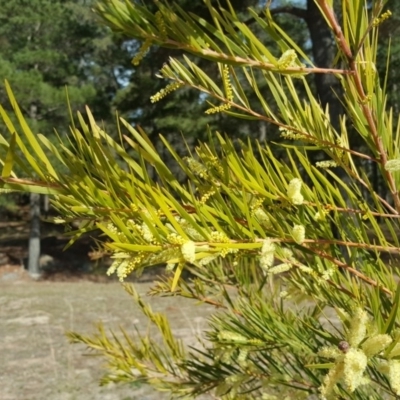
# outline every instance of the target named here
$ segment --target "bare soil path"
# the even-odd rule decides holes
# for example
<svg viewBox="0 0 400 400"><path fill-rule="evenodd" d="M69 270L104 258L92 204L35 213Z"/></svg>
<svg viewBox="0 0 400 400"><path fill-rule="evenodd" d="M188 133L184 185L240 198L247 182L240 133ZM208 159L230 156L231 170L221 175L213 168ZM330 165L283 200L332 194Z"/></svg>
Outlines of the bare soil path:
<svg viewBox="0 0 400 400"><path fill-rule="evenodd" d="M83 333L94 332L96 322L103 321L106 327L118 331L118 326L122 325L129 332L136 326L142 331L146 331L147 323L128 295L118 283L97 283L81 280L73 282L57 282L47 281L33 282L28 279L15 279L15 271L10 279L0 279L0 400L148 400L165 399L169 396L154 392L148 387L121 385L101 387L97 383L102 374L102 358L83 356L85 350L84 346L69 344L64 334L68 329ZM176 335L193 344L196 335L201 333L206 327L206 315L209 311L177 298L150 298L153 310L167 312ZM149 287L149 283L141 283L137 285L139 293L145 293Z"/></svg>

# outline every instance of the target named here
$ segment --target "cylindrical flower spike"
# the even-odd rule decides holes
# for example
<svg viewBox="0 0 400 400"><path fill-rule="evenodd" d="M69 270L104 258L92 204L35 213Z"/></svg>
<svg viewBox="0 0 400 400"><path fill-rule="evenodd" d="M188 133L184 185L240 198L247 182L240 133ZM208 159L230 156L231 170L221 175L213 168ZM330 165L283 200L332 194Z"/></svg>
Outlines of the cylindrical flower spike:
<svg viewBox="0 0 400 400"><path fill-rule="evenodd" d="M390 360L389 363L389 379L391 387L396 394L400 396L400 361L396 360Z"/></svg>
<svg viewBox="0 0 400 400"><path fill-rule="evenodd" d="M367 357L371 357L379 353L385 349L392 342L392 338L389 335L385 334L380 334L376 335L369 338L363 343L361 347Z"/></svg>
<svg viewBox="0 0 400 400"><path fill-rule="evenodd" d="M365 380L363 376L365 370L367 366L367 357L362 350L356 349L351 348L345 355L344 360L343 379L347 387L350 392L354 392L357 388L359 386L365 383Z"/></svg>
<svg viewBox="0 0 400 400"><path fill-rule="evenodd" d="M260 265L264 270L268 270L273 264L274 260L275 246L275 244L268 238L264 240L263 245L261 250Z"/></svg>
<svg viewBox="0 0 400 400"><path fill-rule="evenodd" d="M268 274L273 275L279 274L287 271L291 269L292 267L293 266L289 263L283 263L273 267L268 270Z"/></svg>
<svg viewBox="0 0 400 400"><path fill-rule="evenodd" d="M392 172L399 171L400 169L400 159L393 159L388 161L387 161L385 165L385 169L388 171Z"/></svg>
<svg viewBox="0 0 400 400"><path fill-rule="evenodd" d="M186 261L192 263L195 261L195 248L196 250L195 243L192 241L186 241L183 245L182 243L181 249L182 255L185 260Z"/></svg>
<svg viewBox="0 0 400 400"><path fill-rule="evenodd" d="M295 225L292 230L292 236L295 241L297 244L301 244L304 242L305 238L305 230L304 226L300 225Z"/></svg>
<svg viewBox="0 0 400 400"><path fill-rule="evenodd" d="M348 340L349 344L353 347L357 347L361 342L365 338L368 320L368 313L360 308L358 308L355 312L352 317L350 330L348 334Z"/></svg>
<svg viewBox="0 0 400 400"><path fill-rule="evenodd" d="M289 183L287 190L287 194L291 202L296 205L300 205L303 203L304 199L300 192L301 191L302 181L297 178L293 178Z"/></svg>

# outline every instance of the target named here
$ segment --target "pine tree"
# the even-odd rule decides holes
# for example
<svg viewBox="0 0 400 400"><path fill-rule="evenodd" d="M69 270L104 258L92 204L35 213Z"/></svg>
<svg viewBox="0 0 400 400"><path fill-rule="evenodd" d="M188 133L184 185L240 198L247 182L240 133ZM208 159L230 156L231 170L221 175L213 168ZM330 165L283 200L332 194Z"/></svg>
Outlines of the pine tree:
<svg viewBox="0 0 400 400"><path fill-rule="evenodd" d="M15 93L18 97L20 106L32 129L43 134L50 140L55 140L54 127L59 126L59 134L67 134L70 111L65 106L67 98L66 85L68 89L71 111L84 110L84 105L89 104L95 112L102 115L103 123L108 124L112 118L109 96L110 82L114 82L111 72L112 67L105 68L104 58L107 53L119 54L110 33L105 27L98 24L94 15L89 6L91 2L78 0L68 1L44 1L2 0L0 6L0 75L7 78L12 85ZM40 209L41 199L33 193L30 200L31 210L31 229L29 241L28 271L32 277L40 277L39 262L40 252ZM5 90L0 90L0 101L5 105L6 95ZM112 91L113 97L118 89L116 86Z"/></svg>
<svg viewBox="0 0 400 400"><path fill-rule="evenodd" d="M400 291L396 279L394 261L400 250L398 237L400 205L399 118L387 104L387 82L379 77L377 65L387 61L377 58L379 29L391 18L384 1L375 1L369 10L364 0L343 1L339 19L330 0L315 0L335 39L338 63L331 67L318 67L275 21L268 7L262 12L249 10L256 23L245 24L228 1L224 6L206 0L211 22L168 2L156 1L157 10L135 2L102 0L96 11L114 31L139 39L143 44L135 58L139 62L151 45L185 51L184 59L173 58L158 72L167 85L152 97L154 101L178 94L180 90L194 90L204 96L208 105L207 113L258 121L277 127L285 141L279 145L230 140L227 136L209 128L207 141L200 141L194 151L181 158L164 137L160 138L188 179L181 183L164 162L144 131L120 118L118 142L104 131L88 110L85 118L79 113L68 138L53 147L44 136L33 134L26 124L9 85L5 87L20 127L15 129L5 112L1 112L11 136L0 138L0 143L5 152L1 177L3 188L52 194L61 216L54 222L81 221L75 236L99 228L105 235L103 250L115 259L108 273L117 275L120 280L156 265L165 264L168 275L154 283L151 295L177 296L215 309L199 347L187 349L171 330L166 316L154 312L137 293L134 285L123 285L164 339L161 343L148 336L108 333L100 326L98 333L90 336L69 332L70 341L83 343L106 358L109 367L102 382L145 382L173 396L194 398L203 393L213 393L215 397L225 399L311 398L376 399L395 398L400 395L399 326ZM330 74L342 85L344 112L336 124L326 106L312 93L310 81L314 74ZM387 199L374 190L360 159L375 165L388 194ZM68 170L68 178L58 173L42 149L47 148ZM15 166L37 173L37 181L20 177L13 172ZM252 32L263 30L274 42L268 47ZM243 88L251 87L259 105L253 106ZM316 163L311 154L321 152L325 158ZM209 61L207 68L191 60L198 58ZM261 80L272 96L266 101L265 90L260 90ZM353 147L354 136L363 144L363 149ZM189 280L181 279L183 269L192 273ZM217 73L214 79L207 71L213 67ZM25 137L30 147L25 148L20 137ZM338 226L334 236L331 225ZM125 147L134 150L131 157Z"/></svg>
<svg viewBox="0 0 400 400"><path fill-rule="evenodd" d="M61 135L68 132L69 111L66 107L66 85L72 112L83 111L86 103L107 122L113 118L110 107L110 84L115 81L109 62L105 64L105 58L111 56L110 51L117 55L117 49L113 42L113 37L105 27L99 24L90 7L94 1L71 0L67 1L33 0L28 2L21 0L0 0L0 75L7 78L19 100L20 107L34 129L51 137L56 126L62 127ZM0 100L5 106L7 97L3 88L0 92ZM112 95L113 97L118 88L114 88Z"/></svg>

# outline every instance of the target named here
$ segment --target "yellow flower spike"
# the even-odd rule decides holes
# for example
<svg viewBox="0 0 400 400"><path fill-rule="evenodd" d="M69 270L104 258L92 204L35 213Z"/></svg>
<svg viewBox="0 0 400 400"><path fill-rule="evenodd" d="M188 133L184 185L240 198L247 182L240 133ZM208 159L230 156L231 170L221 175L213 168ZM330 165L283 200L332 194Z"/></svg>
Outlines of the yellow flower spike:
<svg viewBox="0 0 400 400"><path fill-rule="evenodd" d="M195 159L191 157L187 157L184 159L187 164L189 168L193 173L201 178L207 178L208 176L208 172L206 167L198 161Z"/></svg>
<svg viewBox="0 0 400 400"><path fill-rule="evenodd" d="M281 137L288 140L298 140L313 141L313 138L310 137L300 133L296 133L285 128L281 127L279 129Z"/></svg>
<svg viewBox="0 0 400 400"><path fill-rule="evenodd" d="M268 271L269 268L272 267L274 260L274 255L276 247L274 243L271 241L272 240L268 238L263 241L263 244L261 250L260 265L264 270Z"/></svg>
<svg viewBox="0 0 400 400"><path fill-rule="evenodd" d="M293 178L289 183L287 190L287 194L291 202L296 205L300 205L303 203L304 199L300 192L301 191L302 181L297 178Z"/></svg>
<svg viewBox="0 0 400 400"><path fill-rule="evenodd" d="M167 236L167 240L170 244L177 245L183 245L186 241L186 239L185 239L179 235L175 233L172 233Z"/></svg>
<svg viewBox="0 0 400 400"><path fill-rule="evenodd" d="M395 172L400 170L400 160L399 158L397 159L393 159L386 162L385 166L385 170L389 171L390 172Z"/></svg>
<svg viewBox="0 0 400 400"><path fill-rule="evenodd" d="M288 292L284 290L285 291L281 291L279 295L280 298L283 299L290 299L291 297L292 296L288 293L290 292Z"/></svg>
<svg viewBox="0 0 400 400"><path fill-rule="evenodd" d="M138 52L134 57L131 62L135 66L139 65L140 62L144 57L146 53L151 46L153 42L152 39L146 39L145 41L140 48Z"/></svg>
<svg viewBox="0 0 400 400"><path fill-rule="evenodd" d="M207 156L208 160L206 163L208 167L215 168L220 175L222 175L224 174L224 170L221 164L221 161L215 156L213 155L208 157Z"/></svg>
<svg viewBox="0 0 400 400"><path fill-rule="evenodd" d="M284 70L292 66L296 66L295 62L297 58L297 55L295 51L296 50L290 49L286 51L285 51L279 59L278 62L278 69L280 70Z"/></svg>
<svg viewBox="0 0 400 400"><path fill-rule="evenodd" d="M194 242L192 241L186 241L181 247L181 251L182 255L185 260L186 261L192 263L195 261L195 253L196 247Z"/></svg>
<svg viewBox="0 0 400 400"><path fill-rule="evenodd" d="M130 209L134 212L137 212L139 209L136 204L132 203L129 205Z"/></svg>
<svg viewBox="0 0 400 400"><path fill-rule="evenodd" d="M210 242L219 243L229 243L229 238L222 232L217 231L213 231L209 234L209 238Z"/></svg>
<svg viewBox="0 0 400 400"><path fill-rule="evenodd" d="M237 361L239 365L243 367L247 366L247 364L248 350L243 348L244 349L240 349L239 354L237 358Z"/></svg>
<svg viewBox="0 0 400 400"><path fill-rule="evenodd" d="M205 113L209 115L225 111L231 108L231 105L227 103L228 104L219 105L221 106L216 106L206 110Z"/></svg>
<svg viewBox="0 0 400 400"><path fill-rule="evenodd" d="M292 268L292 264L286 263L282 263L284 264L275 265L277 266L273 267L268 270L268 274L273 275L281 274L284 272L288 271Z"/></svg>
<svg viewBox="0 0 400 400"><path fill-rule="evenodd" d="M318 274L310 267L306 266L302 264L301 263L298 267L300 270L302 272L310 275L316 279L318 278Z"/></svg>
<svg viewBox="0 0 400 400"><path fill-rule="evenodd" d="M222 78L225 90L225 94L226 98L229 102L233 101L233 92L229 74L229 67L225 64L222 69ZM228 102L219 106L216 106L206 110L205 113L208 114L212 114L220 112L227 110L231 108L231 106Z"/></svg>
<svg viewBox="0 0 400 400"><path fill-rule="evenodd" d="M331 346L328 346L324 347L318 351L317 355L321 357L335 360L340 357L343 353L336 347Z"/></svg>
<svg viewBox="0 0 400 400"><path fill-rule="evenodd" d="M209 199L209 198L215 194L215 189L214 191L213 189L209 191L202 195L201 200L200 198L200 203L205 204Z"/></svg>
<svg viewBox="0 0 400 400"><path fill-rule="evenodd" d="M250 210L253 212L257 209L261 207L262 207L263 201L264 201L263 198L256 198L252 200L250 204Z"/></svg>
<svg viewBox="0 0 400 400"><path fill-rule="evenodd" d="M141 228L141 234L145 241L149 243L153 243L154 239L154 237L147 224L145 223L143 223L140 228Z"/></svg>
<svg viewBox="0 0 400 400"><path fill-rule="evenodd" d="M296 243L301 245L304 242L305 238L305 230L304 226L300 225L295 225L292 230L292 236Z"/></svg>
<svg viewBox="0 0 400 400"><path fill-rule="evenodd" d="M167 31L165 22L161 12L159 11L155 12L156 24L159 30L160 35L162 40L165 40L167 37Z"/></svg>
<svg viewBox="0 0 400 400"><path fill-rule="evenodd" d="M126 277L137 267L143 262L144 255L139 253L134 256L128 253L117 252L113 255L114 261L107 271L107 275L112 275L110 274L116 273L120 281L123 282Z"/></svg>
<svg viewBox="0 0 400 400"><path fill-rule="evenodd" d="M164 88L154 95L150 97L150 101L153 103L160 101L162 99L172 92L178 89L183 86L183 84L178 82L174 82L170 84L169 84Z"/></svg>
<svg viewBox="0 0 400 400"><path fill-rule="evenodd" d="M357 347L362 341L365 338L368 321L369 320L367 312L361 308L357 308L351 319L351 326L348 335L348 341L351 347Z"/></svg>
<svg viewBox="0 0 400 400"><path fill-rule="evenodd" d="M398 395L400 395L400 361L396 360L390 360L388 364L389 368L389 374L388 372L390 384L393 391Z"/></svg>
<svg viewBox="0 0 400 400"><path fill-rule="evenodd" d="M369 338L363 343L361 347L363 351L366 355L367 357L371 357L377 354L378 354L382 351L392 342L392 338L389 335L385 334L379 334L377 335Z"/></svg>
<svg viewBox="0 0 400 400"><path fill-rule="evenodd" d="M261 224L262 225L266 227L270 227L271 226L271 222L269 217L264 210L260 207L259 207L253 211L254 216L256 217Z"/></svg>
<svg viewBox="0 0 400 400"><path fill-rule="evenodd" d="M344 369L344 365L343 361L336 364L335 364L333 368L330 369L328 373L325 377L322 385L319 389L321 396L322 399L327 399L327 398L333 391L335 387L335 386L342 377L343 375ZM342 357L344 357L343 354Z"/></svg>
<svg viewBox="0 0 400 400"><path fill-rule="evenodd" d="M224 65L223 69L222 70L222 77L225 88L227 100L231 101L233 100L233 92L231 82L230 80L229 69L228 65Z"/></svg>
<svg viewBox="0 0 400 400"><path fill-rule="evenodd" d="M378 18L375 18L373 22L373 27L376 27L386 20L391 17L392 13L390 10L389 10L384 13Z"/></svg>
<svg viewBox="0 0 400 400"><path fill-rule="evenodd" d="M354 392L359 386L366 383L365 379L363 375L367 366L368 359L364 352L358 349L350 348L346 354L344 358L343 379L345 384L347 388L350 392Z"/></svg>
<svg viewBox="0 0 400 400"><path fill-rule="evenodd" d="M279 274L290 270L292 267L293 266L289 263L283 263L273 267L268 270L268 274L273 275Z"/></svg>
<svg viewBox="0 0 400 400"><path fill-rule="evenodd" d="M284 248L280 251L282 251L282 257L290 261L296 261L292 250L288 248Z"/></svg>
<svg viewBox="0 0 400 400"><path fill-rule="evenodd" d="M335 274L336 270L335 268L329 268L324 271L323 271L321 275L321 279L322 281L326 281L332 278L333 275Z"/></svg>
<svg viewBox="0 0 400 400"><path fill-rule="evenodd" d="M223 330L218 333L218 338L220 341L224 341L229 342L240 344L245 344L249 341L248 340L247 338L237 333L229 331Z"/></svg>
<svg viewBox="0 0 400 400"><path fill-rule="evenodd" d="M120 262L116 260L115 260L108 269L106 273L109 277L110 276L115 273L116 270Z"/></svg>
<svg viewBox="0 0 400 400"><path fill-rule="evenodd" d="M325 169L334 168L338 166L336 162L332 160L326 160L324 161L320 161L315 163L316 167L323 169Z"/></svg>

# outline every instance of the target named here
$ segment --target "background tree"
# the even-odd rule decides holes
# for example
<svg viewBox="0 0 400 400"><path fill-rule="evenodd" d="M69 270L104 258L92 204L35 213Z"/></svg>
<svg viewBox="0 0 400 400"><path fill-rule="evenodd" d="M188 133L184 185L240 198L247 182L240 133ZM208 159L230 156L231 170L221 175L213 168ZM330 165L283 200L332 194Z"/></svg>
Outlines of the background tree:
<svg viewBox="0 0 400 400"><path fill-rule="evenodd" d="M92 1L29 1L18 0L6 1L1 0L0 5L0 76L7 77L19 99L21 109L33 130L45 134L50 140L54 140L54 126L60 127L59 134L66 135L70 112L66 106L66 86L68 86L68 95L71 111L84 110L84 105L90 105L102 119L105 126L112 120L111 100L121 85L118 81L118 55L121 51L118 42L104 26L99 25L91 9ZM37 277L39 273L40 237L40 199L35 193L31 198L31 221L32 227L30 235L28 269L31 275ZM0 100L6 109L6 94L3 88L0 92ZM113 63L108 62L113 58Z"/></svg>
<svg viewBox="0 0 400 400"><path fill-rule="evenodd" d="M32 1L15 0L11 1L1 1L0 20L0 67L2 76L7 76L20 100L22 110L36 125L38 131L51 133L56 124L64 125L69 119L69 114L65 107L65 86L68 85L70 103L73 112L84 109L84 104L90 104L108 122L111 117L110 101L119 87L118 80L118 52L113 37L106 28L98 24L96 18L91 9L93 1L78 0L68 1ZM2 99L4 103L6 93L2 90ZM108 59L112 57L117 59L111 64Z"/></svg>

